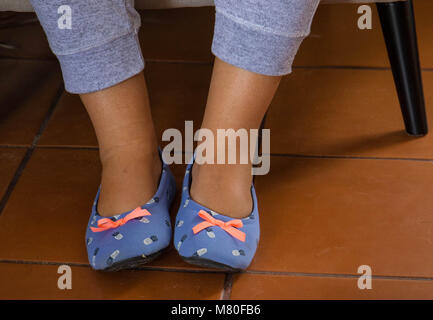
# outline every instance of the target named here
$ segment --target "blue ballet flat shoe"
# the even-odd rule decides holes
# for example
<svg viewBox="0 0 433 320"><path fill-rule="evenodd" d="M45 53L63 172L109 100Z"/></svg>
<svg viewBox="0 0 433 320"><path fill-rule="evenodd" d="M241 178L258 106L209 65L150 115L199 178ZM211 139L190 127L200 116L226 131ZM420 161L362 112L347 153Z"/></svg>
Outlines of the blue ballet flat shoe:
<svg viewBox="0 0 433 320"><path fill-rule="evenodd" d="M158 188L152 199L144 205L133 210L108 218L100 216L97 211L100 190L98 190L93 206L86 233L86 245L90 264L94 270L114 271L132 268L148 263L160 255L170 244L172 231L169 214L169 209L175 197L176 187L174 178L168 166L164 162Z"/></svg>
<svg viewBox="0 0 433 320"><path fill-rule="evenodd" d="M251 214L245 218L241 219L235 219L215 212L203 206L191 199L190 194L191 173L192 163L188 165L183 182L183 186L181 204L177 214L174 230L174 245L179 254L185 261L189 263L206 267L221 269L228 271L238 271L246 269L250 264L255 254L258 245L260 234L260 228L257 201L254 185L251 186L251 193L253 201L253 208Z"/></svg>

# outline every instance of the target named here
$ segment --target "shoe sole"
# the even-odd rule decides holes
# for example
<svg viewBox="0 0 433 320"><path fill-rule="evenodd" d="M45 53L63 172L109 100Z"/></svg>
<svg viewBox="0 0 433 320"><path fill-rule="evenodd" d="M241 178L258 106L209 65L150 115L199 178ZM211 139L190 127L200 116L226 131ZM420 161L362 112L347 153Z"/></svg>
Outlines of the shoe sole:
<svg viewBox="0 0 433 320"><path fill-rule="evenodd" d="M201 266L201 267L217 269L232 273L237 273L243 271L242 269L234 268L233 268L229 266L212 260L200 258L198 257L187 257L181 256L182 259L186 262L195 265Z"/></svg>
<svg viewBox="0 0 433 320"><path fill-rule="evenodd" d="M102 270L100 271L112 272L121 271L119 270L135 269L139 267L149 263L153 261L161 255L168 249L166 248L163 249L152 254L147 256L144 258L141 256L134 257L117 262L113 264L109 267Z"/></svg>

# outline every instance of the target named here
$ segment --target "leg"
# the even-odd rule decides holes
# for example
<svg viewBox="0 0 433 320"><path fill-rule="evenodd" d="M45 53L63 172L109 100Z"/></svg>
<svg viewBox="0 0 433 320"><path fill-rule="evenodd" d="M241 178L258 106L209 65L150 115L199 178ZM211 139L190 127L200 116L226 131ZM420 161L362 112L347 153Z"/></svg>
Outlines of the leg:
<svg viewBox="0 0 433 320"><path fill-rule="evenodd" d="M151 116L148 96L143 74L140 74L112 87L92 93L82 94L81 97L92 121L99 143L100 157L103 169L101 183L101 191L98 206L99 213L104 216L108 216L131 210L147 202L155 193L161 171L161 164L157 150L157 141Z"/></svg>
<svg viewBox="0 0 433 320"><path fill-rule="evenodd" d="M144 77L141 72L145 68L137 37L137 32L140 25L140 17L134 8L132 0L124 0L80 1L70 4L71 28L59 26L59 17L67 12L62 0L32 0L32 3L50 42L50 47L57 56L61 66L66 90L80 95L93 123L99 143L101 160L103 168L100 197L98 202L99 214L106 216L115 215L135 208L147 202L153 195L157 186L161 168ZM65 11L58 11L61 6Z"/></svg>
<svg viewBox="0 0 433 320"><path fill-rule="evenodd" d="M202 127L213 131L215 138L217 129L258 129L281 79L281 76L265 76L236 67L216 58L214 68L211 85ZM218 165L206 164L202 165L194 164L192 172L191 198L216 211L238 218L247 216L251 212L252 204L250 189L252 180L251 171L251 164L241 164L225 164ZM237 146L237 155L240 151L239 145Z"/></svg>
<svg viewBox="0 0 433 320"><path fill-rule="evenodd" d="M216 0L216 20L212 50L216 57L206 109L202 128L207 129L203 135L210 139L209 130L215 135L219 129L230 129L234 132L243 129L239 133L259 127L281 79L282 75L289 73L294 56L302 40L309 33L310 23L320 0ZM198 148L194 164L188 165L183 187L181 206L177 214L174 241L176 248L185 261L195 264L233 271L246 269L250 264L255 254L260 238L260 223L256 193L252 185L251 163L240 164L239 151L248 152L245 147L236 146L237 159L236 164L203 164L200 154L211 145L207 143L205 148ZM221 135L217 136L218 140L214 144L214 162L220 153L219 147ZM191 171L191 180L187 177ZM240 140L245 141L245 134ZM258 139L250 136L249 139ZM209 155L205 154L207 160Z"/></svg>
<svg viewBox="0 0 433 320"><path fill-rule="evenodd" d="M412 0L401 2L377 3L380 18L395 82L403 116L407 133L411 135L420 136L426 135L428 131L423 90L418 50L414 16Z"/></svg>
<svg viewBox="0 0 433 320"><path fill-rule="evenodd" d="M211 85L202 128L210 129L215 133L217 129L255 129L259 127L281 79L281 76L291 71L291 64L302 40L308 35L312 18L319 2L318 0L299 1L295 0L273 0L268 2L264 9L262 1L240 0L220 1L216 0L216 23L212 50L216 56ZM252 179L251 174L251 163L247 164L223 165L194 165L192 174L191 197L196 201L216 211L232 217L240 218L248 215L251 211L252 203L250 189Z"/></svg>

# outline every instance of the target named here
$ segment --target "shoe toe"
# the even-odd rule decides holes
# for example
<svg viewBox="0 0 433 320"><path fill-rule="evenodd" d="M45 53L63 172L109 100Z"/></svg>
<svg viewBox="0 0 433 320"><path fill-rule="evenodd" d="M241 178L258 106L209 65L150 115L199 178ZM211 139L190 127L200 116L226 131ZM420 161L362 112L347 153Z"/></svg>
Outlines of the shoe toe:
<svg viewBox="0 0 433 320"><path fill-rule="evenodd" d="M150 218L144 217L143 218L128 222L128 224L117 228L96 233L88 229L86 240L89 261L93 268L99 270L109 268L114 264L128 259L141 257L145 258L154 254L165 248L169 245L171 237L171 226L164 221L151 223Z"/></svg>
<svg viewBox="0 0 433 320"><path fill-rule="evenodd" d="M235 238L224 230L217 226L209 226L194 235L193 227L202 221L195 211L198 211L198 204L190 200L191 205L188 209L181 207L178 213L174 231L174 246L182 258L189 262L205 266L226 267L233 269L247 269L253 258L258 244L259 228L258 224L253 221L245 222L244 227L239 229L247 234L244 242ZM225 217L227 220L232 218ZM256 239L253 234L257 235Z"/></svg>
<svg viewBox="0 0 433 320"><path fill-rule="evenodd" d="M192 231L188 238L188 236L182 235L184 241L179 241L177 249L180 255L187 261L199 264L201 260L203 265L212 266L212 262L214 262L216 267L219 265L228 267L232 269L246 269L249 265L255 253L255 248L251 248L247 245L236 239L234 239L224 231L215 230L211 228L207 228L198 234L193 235Z"/></svg>
<svg viewBox="0 0 433 320"><path fill-rule="evenodd" d="M123 219L121 225L114 225L114 228L98 232L92 231L91 227L98 227L98 221L103 218L98 214L96 209L100 191L98 190L93 206L86 233L86 244L89 262L94 269L99 270L113 269L117 270L122 268L145 263L149 261L169 245L171 240L172 231L169 214L169 209L175 195L176 190L174 178L168 166L164 164L159 186L155 196L141 209L146 209L148 214L134 218L131 217L132 211L128 212L109 218L114 222Z"/></svg>

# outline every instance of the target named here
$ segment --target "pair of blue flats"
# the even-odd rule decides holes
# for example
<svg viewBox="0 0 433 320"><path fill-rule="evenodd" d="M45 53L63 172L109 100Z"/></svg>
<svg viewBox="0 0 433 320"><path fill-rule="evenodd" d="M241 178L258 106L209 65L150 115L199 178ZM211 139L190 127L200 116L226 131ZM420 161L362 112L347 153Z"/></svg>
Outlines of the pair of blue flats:
<svg viewBox="0 0 433 320"><path fill-rule="evenodd" d="M112 271L135 268L153 260L163 253L169 246L172 236L172 227L170 222L169 209L175 197L176 189L174 177L168 165L164 161L158 188L152 199L142 206L130 211L108 218L100 216L97 211L99 195L98 191L93 206L86 233L86 244L89 262L93 269L97 270ZM258 245L260 230L256 196L254 185L250 186L253 203L253 209L250 215L242 219L235 219L212 211L191 199L190 194L192 159L187 167L183 183L181 202L175 222L174 231L174 246L184 260L192 264L231 271L237 271L246 269L252 261Z"/></svg>

